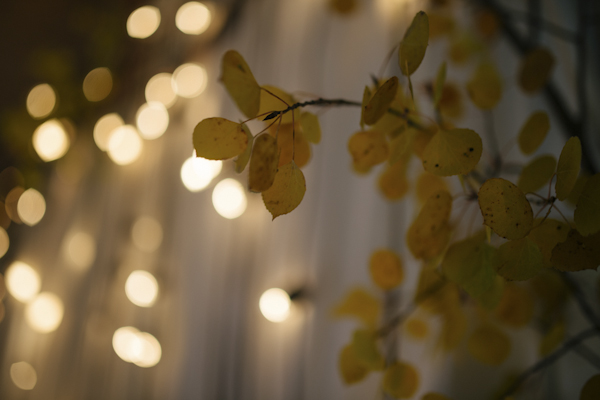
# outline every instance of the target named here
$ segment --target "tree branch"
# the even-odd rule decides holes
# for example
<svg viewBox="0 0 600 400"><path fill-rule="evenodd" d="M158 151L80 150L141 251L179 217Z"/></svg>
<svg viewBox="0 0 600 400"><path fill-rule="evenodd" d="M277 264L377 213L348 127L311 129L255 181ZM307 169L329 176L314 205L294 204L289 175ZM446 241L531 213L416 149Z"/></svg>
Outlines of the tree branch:
<svg viewBox="0 0 600 400"><path fill-rule="evenodd" d="M563 273L562 276L564 281L569 288L573 294L578 305L583 314L593 327L600 332L600 318L596 315L581 289L567 273Z"/></svg>

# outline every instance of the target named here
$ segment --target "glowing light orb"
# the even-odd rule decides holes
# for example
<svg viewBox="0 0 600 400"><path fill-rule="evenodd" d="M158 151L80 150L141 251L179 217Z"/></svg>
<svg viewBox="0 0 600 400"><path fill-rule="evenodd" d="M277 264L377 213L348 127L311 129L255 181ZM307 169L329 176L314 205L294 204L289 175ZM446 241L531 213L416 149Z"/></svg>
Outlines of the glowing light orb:
<svg viewBox="0 0 600 400"><path fill-rule="evenodd" d="M94 127L93 134L94 140L96 144L101 150L106 151L108 148L108 144L110 136L115 129L119 127L124 125L123 119L116 113L111 113L105 115L99 119L96 123Z"/></svg>
<svg viewBox="0 0 600 400"><path fill-rule="evenodd" d="M39 292L41 284L41 280L38 272L29 265L20 261L15 261L7 268L5 275L5 280L8 291L14 298L22 302L27 302L34 298Z"/></svg>
<svg viewBox="0 0 600 400"><path fill-rule="evenodd" d="M131 235L135 246L141 250L148 252L152 252L158 249L162 242L163 236L163 232L161 224L156 219L146 216L142 216L135 221L132 227Z"/></svg>
<svg viewBox="0 0 600 400"><path fill-rule="evenodd" d="M26 106L28 113L34 118L39 119L44 118L52 113L56 105L57 98L54 90L49 84L40 84L31 89L27 97Z"/></svg>
<svg viewBox="0 0 600 400"><path fill-rule="evenodd" d="M185 161L181 169L181 178L185 187L192 192L197 192L207 187L210 183L220 172L222 168L222 161L218 160L209 160L199 157L192 156Z"/></svg>
<svg viewBox="0 0 600 400"><path fill-rule="evenodd" d="M167 108L171 107L175 103L177 96L173 89L172 80L172 74L166 73L159 73L151 78L146 85L145 92L145 98L148 103L155 102L161 103Z"/></svg>
<svg viewBox="0 0 600 400"><path fill-rule="evenodd" d="M151 140L155 139L163 135L167 129L169 124L169 116L168 112L163 104L158 102L144 103L138 110L136 119L137 127L141 135L144 139Z"/></svg>
<svg viewBox="0 0 600 400"><path fill-rule="evenodd" d="M41 333L48 333L57 329L61 322L63 317L64 309L63 303L59 297L52 293L48 292L43 292L36 296L34 300L28 304L25 312L27 321L31 328Z"/></svg>
<svg viewBox="0 0 600 400"><path fill-rule="evenodd" d="M10 242L9 237L5 229L1 227L0 228L0 258L1 258L5 255L9 248ZM0 295L0 299L2 298ZM1 288L0 291L1 293Z"/></svg>
<svg viewBox="0 0 600 400"><path fill-rule="evenodd" d="M153 6L143 6L133 11L129 16L127 20L127 31L129 35L134 38L144 39L152 35L157 29L161 21L161 15L159 9Z"/></svg>
<svg viewBox="0 0 600 400"><path fill-rule="evenodd" d="M34 148L36 152L42 160L47 162L55 160L63 156L69 148L70 144L70 140L63 124L58 119L51 119L38 126L34 132L32 139Z"/></svg>
<svg viewBox="0 0 600 400"><path fill-rule="evenodd" d="M108 68L100 67L89 72L84 79L83 86L83 91L87 100L93 102L97 102L106 98L111 92L113 85L113 81L111 73Z"/></svg>
<svg viewBox="0 0 600 400"><path fill-rule="evenodd" d="M236 180L231 178L223 180L216 185L213 191L212 198L214 208L222 217L229 219L234 219L242 215L246 209L247 203L244 187Z"/></svg>
<svg viewBox="0 0 600 400"><path fill-rule="evenodd" d="M275 322L282 322L286 320L290 313L290 307L291 301L287 292L278 288L271 288L263 293L259 301L259 307L264 317L270 321Z"/></svg>
<svg viewBox="0 0 600 400"><path fill-rule="evenodd" d="M132 163L138 159L141 153L143 145L140 137L136 129L131 125L125 125L115 129L110 136L108 143L108 155L117 165L127 165Z"/></svg>
<svg viewBox="0 0 600 400"><path fill-rule="evenodd" d="M94 262L96 254L96 243L94 238L90 235L84 232L75 232L65 243L64 252L73 265L79 269L86 269Z"/></svg>
<svg viewBox="0 0 600 400"><path fill-rule="evenodd" d="M13 363L10 368L10 373L11 379L16 386L20 389L25 390L32 390L35 386L37 382L37 375L35 369L28 363L23 361L21 362Z"/></svg>
<svg viewBox="0 0 600 400"><path fill-rule="evenodd" d="M36 225L44 216L46 209L46 203L42 194L33 188L25 190L19 198L17 205L17 213L22 222L30 226Z"/></svg>
<svg viewBox="0 0 600 400"><path fill-rule="evenodd" d="M146 368L156 365L161 360L162 350L160 344L154 336L145 332L141 332L137 329L130 326L117 329L114 334L112 342L115 353L124 361Z"/></svg>
<svg viewBox="0 0 600 400"><path fill-rule="evenodd" d="M172 83L173 89L177 95L186 98L192 98L198 96L205 90L207 83L207 74L205 68L199 64L188 63L180 66L174 71Z"/></svg>
<svg viewBox="0 0 600 400"><path fill-rule="evenodd" d="M198 2L193 1L183 4L178 10L176 16L176 26L184 33L191 35L198 35L206 31L210 24L212 19L210 10L203 4Z"/></svg>
<svg viewBox="0 0 600 400"><path fill-rule="evenodd" d="M141 307L151 307L156 301L158 294L158 284L154 276L150 272L139 270L137 270L132 272L126 280L125 291L128 298L132 303Z"/></svg>

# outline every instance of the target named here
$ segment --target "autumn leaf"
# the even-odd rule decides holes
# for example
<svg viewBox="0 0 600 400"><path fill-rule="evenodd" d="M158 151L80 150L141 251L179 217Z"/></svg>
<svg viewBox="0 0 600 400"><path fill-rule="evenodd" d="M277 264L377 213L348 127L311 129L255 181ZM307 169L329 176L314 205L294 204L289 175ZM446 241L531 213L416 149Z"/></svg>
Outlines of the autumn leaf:
<svg viewBox="0 0 600 400"><path fill-rule="evenodd" d="M308 142L316 144L320 143L321 137L321 131L320 124L318 118L315 114L308 112L303 112L300 116L300 122L302 130L304 136Z"/></svg>
<svg viewBox="0 0 600 400"><path fill-rule="evenodd" d="M390 395L399 399L407 399L412 397L418 389L419 383L419 376L417 370L410 364L402 362L397 362L390 365L385 371L383 379L383 390Z"/></svg>
<svg viewBox="0 0 600 400"><path fill-rule="evenodd" d="M378 187L387 199L393 201L402 199L408 192L409 188L409 183L407 179L407 167L404 162L398 162L395 164L386 166L386 168L379 177L378 182Z"/></svg>
<svg viewBox="0 0 600 400"><path fill-rule="evenodd" d="M386 113L392 102L395 99L398 88L398 78L394 76L387 80L384 84L380 86L364 107L363 114L364 122L368 125L373 125Z"/></svg>
<svg viewBox="0 0 600 400"><path fill-rule="evenodd" d="M550 128L550 122L547 113L543 111L536 111L531 114L521 129L518 135L518 139L519 147L522 153L528 155L533 153L543 142Z"/></svg>
<svg viewBox="0 0 600 400"><path fill-rule="evenodd" d="M495 107L502 96L502 81L499 73L493 63L484 62L479 65L467 85L467 90L470 97L474 104L480 109L489 110Z"/></svg>
<svg viewBox="0 0 600 400"><path fill-rule="evenodd" d="M574 218L577 229L583 236L588 236L597 233L600 229L600 174L595 174L587 180L579 196L574 214Z"/></svg>
<svg viewBox="0 0 600 400"><path fill-rule="evenodd" d="M354 331L351 345L357 360L362 363L368 368L372 370L381 370L384 366L384 360L377 346L376 340L377 338L375 331L371 330L359 329Z"/></svg>
<svg viewBox="0 0 600 400"><path fill-rule="evenodd" d="M249 190L255 192L261 192L265 191L271 187L275 179L279 161L279 150L277 144L276 139L267 134L261 134L255 141L249 168Z"/></svg>
<svg viewBox="0 0 600 400"><path fill-rule="evenodd" d="M557 162L553 155L543 155L536 158L529 163L524 167L517 183L517 186L525 193L536 192L549 182L556 169Z"/></svg>
<svg viewBox="0 0 600 400"><path fill-rule="evenodd" d="M236 123L223 118L214 117L202 120L194 129L193 136L193 144L197 156L212 160L225 160L239 155L245 151L248 141L248 137L241 124Z"/></svg>
<svg viewBox="0 0 600 400"><path fill-rule="evenodd" d="M341 350L338 361L338 366L343 380L345 384L350 385L361 381L369 374L370 370L357 358L351 345L347 345Z"/></svg>
<svg viewBox="0 0 600 400"><path fill-rule="evenodd" d="M247 146L245 150L236 158L235 163L235 169L237 173L243 172L250 159L251 154L253 146L254 138L247 126L243 123L242 128L245 133L247 137Z"/></svg>
<svg viewBox="0 0 600 400"><path fill-rule="evenodd" d="M377 286L384 290L390 290L402 283L404 276L403 264L399 256L394 251L387 249L379 249L372 253L369 264L369 266L371 277Z"/></svg>
<svg viewBox="0 0 600 400"><path fill-rule="evenodd" d="M371 294L363 289L359 288L356 288L347 293L343 300L333 309L333 315L337 317L353 317L357 318L370 328L374 328L378 322L381 308L380 301Z"/></svg>
<svg viewBox="0 0 600 400"><path fill-rule="evenodd" d="M407 244L413 255L417 258L427 260L439 255L444 249L449 241L450 229L447 223L449 218L452 206L452 198L448 192L444 191L440 191L431 196L424 205L416 219L411 225L406 235Z"/></svg>
<svg viewBox="0 0 600 400"><path fill-rule="evenodd" d="M256 81L249 67L241 55L236 50L230 50L225 53L222 60L221 71L221 80L224 84L228 92L239 108L248 118L252 118L256 116L259 109L261 92L260 87Z"/></svg>
<svg viewBox="0 0 600 400"><path fill-rule="evenodd" d="M399 65L403 75L412 75L420 65L424 57L428 45L429 33L429 21L427 15L424 11L420 11L415 16L410 26L407 30L402 41L400 42L399 55Z"/></svg>
<svg viewBox="0 0 600 400"><path fill-rule="evenodd" d="M351 136L348 142L348 149L352 157L354 164L361 168L369 168L385 161L389 155L389 146L383 133L376 130L370 130L368 131L361 131L357 132Z"/></svg>
<svg viewBox="0 0 600 400"><path fill-rule="evenodd" d="M581 166L581 162L582 152L580 139L577 137L571 137L565 144L562 150L558 161L557 170L557 175L555 187L556 195L557 198L562 201L568 197L575 185Z"/></svg>
<svg viewBox="0 0 600 400"><path fill-rule="evenodd" d="M500 329L492 325L487 324L477 327L469 338L468 345L468 350L471 356L483 364L495 366L502 364L506 359L510 353L511 347L511 343L509 337Z"/></svg>
<svg viewBox="0 0 600 400"><path fill-rule="evenodd" d="M446 62L443 62L440 66L437 73L434 89L434 104L437 108L441 100L445 82L446 78L446 71L447 69Z"/></svg>
<svg viewBox="0 0 600 400"><path fill-rule="evenodd" d="M423 164L425 170L431 173L442 176L448 176L462 174L466 174L475 168L482 154L482 143L481 139L477 133L469 129L454 129L450 130L441 130L436 133L426 146L422 156Z"/></svg>
<svg viewBox="0 0 600 400"><path fill-rule="evenodd" d="M551 263L553 267L561 271L572 272L581 271L587 269L596 270L600 264L600 232L589 236L582 236L577 230L571 229L565 241L557 244L552 251Z"/></svg>
<svg viewBox="0 0 600 400"><path fill-rule="evenodd" d="M270 188L262 192L263 201L267 209L272 215L274 219L279 216L293 211L301 202L304 196L306 189L305 179L302 172L293 161L281 167L280 167L275 176L274 182Z"/></svg>
<svg viewBox="0 0 600 400"><path fill-rule="evenodd" d="M511 240L501 245L498 249L498 256L497 263L495 267L499 275L509 280L514 280L521 281L530 279L543 271L543 257L541 252L537 245L526 237L521 239Z"/></svg>

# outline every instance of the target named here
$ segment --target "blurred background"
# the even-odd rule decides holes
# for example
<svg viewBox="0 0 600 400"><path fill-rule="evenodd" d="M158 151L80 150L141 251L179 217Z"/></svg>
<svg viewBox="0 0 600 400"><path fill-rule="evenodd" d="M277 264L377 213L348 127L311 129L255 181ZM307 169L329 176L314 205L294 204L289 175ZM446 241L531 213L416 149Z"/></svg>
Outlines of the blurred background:
<svg viewBox="0 0 600 400"><path fill-rule="evenodd" d="M475 2L408 0L226 0L209 2L114 0L5 0L0 8L0 268L0 399L361 399L378 397L379 378L370 376L366 384L345 388L337 371L338 351L348 340L354 322L332 320L331 309L353 285L369 286L368 257L374 248L386 246L405 253L403 231L412 218L413 201L389 202L376 190L376 177L354 175L345 141L359 126L360 113L355 108L318 109L324 138L313 148L305 170L307 193L299 209L272 222L260 196L246 191L246 174L236 174L233 162L212 162L193 157L192 130L201 119L218 116L237 121L243 118L219 82L221 56L231 48L242 53L260 84L275 85L302 99L317 96L358 101L418 10L450 11L459 23L474 25L469 16L481 10ZM422 345L401 341L402 355L423 366L422 388L450 388L467 400L486 388L461 371L475 369L471 360L435 357ZM426 59L414 78L417 94L425 99L440 62L451 57L456 64L451 70L457 80L466 79L473 68L460 63L478 52L472 41L447 37L431 41ZM544 98L527 98L508 84L495 121L513 135L531 110L546 106ZM498 37L487 42L507 81L513 78L518 52L494 27L487 33ZM558 69L570 79L557 81L570 105L577 102L571 79L576 75L568 42L553 37L545 43L565 56ZM569 29L577 29L577 14L570 1L542 1L544 16ZM462 108L454 113L457 122L477 130L486 124L461 91L455 95ZM417 262L408 260L406 290L398 291L394 302L409 303L417 277ZM536 355L525 345L510 358L509 367L529 365ZM545 374L547 386L558 376L581 387L577 368ZM547 149L560 149L565 137L559 121L552 128ZM518 13L525 13L523 1L504 1ZM588 57L589 72L598 64L597 51ZM589 147L597 150L598 138L588 130ZM589 88L598 88L597 72L589 74ZM397 62L390 62L386 74L398 74ZM590 115L589 127L598 127L597 115ZM588 46L598 43L595 27ZM490 380L495 371L478 371ZM510 140L500 134L501 145Z"/></svg>

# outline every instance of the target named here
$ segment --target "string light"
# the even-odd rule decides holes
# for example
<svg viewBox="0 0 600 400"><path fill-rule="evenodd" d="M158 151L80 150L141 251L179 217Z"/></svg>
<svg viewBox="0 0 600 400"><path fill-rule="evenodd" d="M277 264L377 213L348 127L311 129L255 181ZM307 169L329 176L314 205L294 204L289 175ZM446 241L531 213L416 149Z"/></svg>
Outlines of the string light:
<svg viewBox="0 0 600 400"><path fill-rule="evenodd" d="M97 102L106 98L111 92L113 85L112 75L108 68L100 67L89 72L86 76L83 82L83 91L85 96L88 101Z"/></svg>
<svg viewBox="0 0 600 400"><path fill-rule="evenodd" d="M136 119L137 127L141 136L145 139L150 140L156 139L164 134L169 124L169 116L168 112L163 104L159 102L144 103L138 110Z"/></svg>
<svg viewBox="0 0 600 400"><path fill-rule="evenodd" d="M156 301L158 293L158 284L154 276L150 272L139 270L137 270L132 272L126 280L125 289L126 294L129 300L134 304L141 307L151 307Z"/></svg>
<svg viewBox="0 0 600 400"><path fill-rule="evenodd" d="M246 209L247 203L244 187L236 180L231 178L227 178L218 183L213 190L212 199L215 210L223 217L229 219L234 219L242 215Z"/></svg>
<svg viewBox="0 0 600 400"><path fill-rule="evenodd" d="M157 29L160 24L161 16L159 9L153 6L144 6L134 10L129 16L126 24L128 35L134 38L144 39L152 35Z"/></svg>
<svg viewBox="0 0 600 400"><path fill-rule="evenodd" d="M212 19L210 10L203 4L198 2L193 1L183 4L178 10L176 16L176 26L184 33L191 35L198 35L206 31L210 24Z"/></svg>
<svg viewBox="0 0 600 400"><path fill-rule="evenodd" d="M6 271L5 276L6 285L9 293L16 299L22 302L27 302L34 298L39 292L41 284L41 280L38 273L29 265L20 261L15 261L10 265Z"/></svg>
<svg viewBox="0 0 600 400"><path fill-rule="evenodd" d="M18 215L22 222L30 226L33 226L40 222L44 215L46 210L46 204L43 195L35 189L31 188L26 190L25 190L19 198L17 205L17 209Z"/></svg>
<svg viewBox="0 0 600 400"><path fill-rule="evenodd" d="M47 162L55 160L62 157L67 151L70 145L70 141L64 126L58 119L51 119L40 125L34 132L32 139L34 148L36 152L42 160Z"/></svg>
<svg viewBox="0 0 600 400"><path fill-rule="evenodd" d="M36 296L34 300L27 305L26 312L26 319L31 328L41 333L48 333L57 329L61 322L63 317L64 309L63 303L59 297L52 293L48 292L43 292Z"/></svg>
<svg viewBox="0 0 600 400"><path fill-rule="evenodd" d="M26 104L27 111L33 118L40 119L44 118L51 114L56 105L57 99L54 89L48 84L43 83L32 88L27 97Z"/></svg>
<svg viewBox="0 0 600 400"><path fill-rule="evenodd" d="M124 122L120 115L116 113L109 113L100 118L96 123L94 127L93 134L94 140L99 149L106 151L108 148L108 144L110 136L115 129L119 127L124 125Z"/></svg>
<svg viewBox="0 0 600 400"><path fill-rule="evenodd" d="M261 295L259 302L259 307L264 317L270 321L275 322L282 322L286 320L290 313L290 307L291 301L287 292L278 288L270 288Z"/></svg>
<svg viewBox="0 0 600 400"><path fill-rule="evenodd" d="M136 129L131 125L124 125L115 129L110 136L108 143L108 155L117 165L127 165L132 163L138 159L141 153L143 145L140 137Z"/></svg>
<svg viewBox="0 0 600 400"><path fill-rule="evenodd" d="M192 98L198 96L205 90L207 83L207 74L205 68L200 65L191 63L187 63L180 66L174 71L172 83L173 89L177 95L186 98Z"/></svg>

